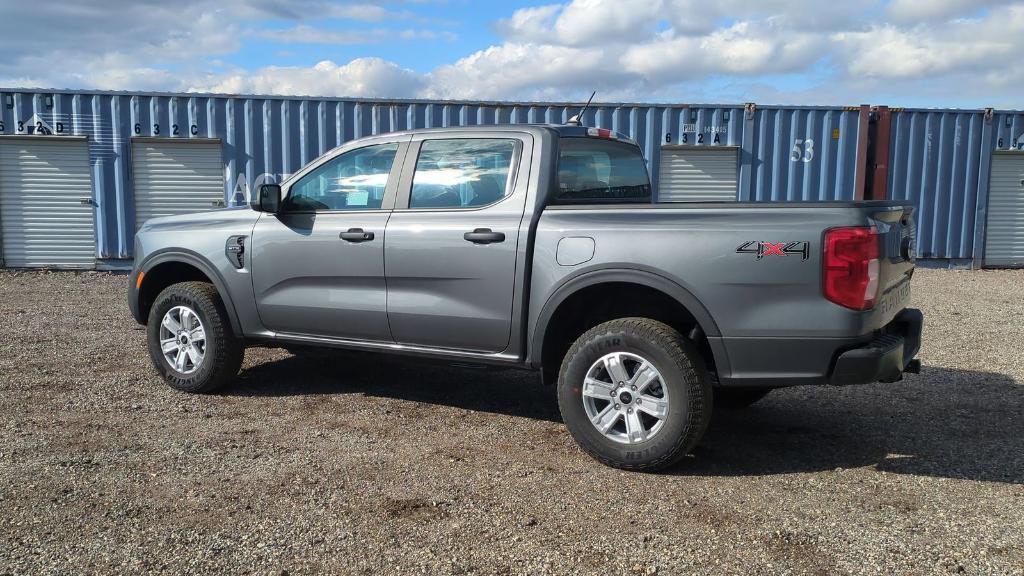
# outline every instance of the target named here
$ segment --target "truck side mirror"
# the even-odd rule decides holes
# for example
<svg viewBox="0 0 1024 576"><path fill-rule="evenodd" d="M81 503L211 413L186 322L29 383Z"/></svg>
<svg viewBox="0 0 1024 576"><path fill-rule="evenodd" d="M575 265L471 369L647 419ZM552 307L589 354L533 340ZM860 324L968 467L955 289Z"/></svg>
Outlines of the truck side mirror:
<svg viewBox="0 0 1024 576"><path fill-rule="evenodd" d="M250 205L253 210L271 213L277 213L280 209L282 190L279 184L262 184L259 188L257 195L251 200Z"/></svg>

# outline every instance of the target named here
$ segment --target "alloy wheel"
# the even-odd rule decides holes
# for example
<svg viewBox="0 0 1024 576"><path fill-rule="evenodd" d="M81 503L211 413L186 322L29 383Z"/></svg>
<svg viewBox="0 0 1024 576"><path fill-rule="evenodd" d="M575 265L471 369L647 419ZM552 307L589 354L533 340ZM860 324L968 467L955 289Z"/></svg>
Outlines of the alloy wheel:
<svg viewBox="0 0 1024 576"><path fill-rule="evenodd" d="M582 388L582 400L587 416L595 428L607 438L619 443L632 444L649 440L662 429L669 411L669 396L660 372L650 361L636 354L623 352L614 352L605 355L592 364L586 375Z"/></svg>
<svg viewBox="0 0 1024 576"><path fill-rule="evenodd" d="M160 343L162 354L172 369L182 374L190 374L194 372L201 366L207 349L206 334L201 321L195 311L186 306L175 306L168 310L161 321L160 334Z"/></svg>

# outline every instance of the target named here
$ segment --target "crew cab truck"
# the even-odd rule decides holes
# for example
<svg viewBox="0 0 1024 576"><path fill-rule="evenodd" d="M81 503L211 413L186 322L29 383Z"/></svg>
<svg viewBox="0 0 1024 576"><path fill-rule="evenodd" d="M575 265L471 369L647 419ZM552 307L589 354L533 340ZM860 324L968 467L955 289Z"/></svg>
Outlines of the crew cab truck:
<svg viewBox="0 0 1024 576"><path fill-rule="evenodd" d="M601 462L626 469L655 470L674 464L698 443L709 422L713 403L744 406L780 386L891 382L916 369L923 315L907 307L915 261L913 207L899 202L652 204L649 176L639 147L620 133L574 125L515 125L415 130L352 141L320 157L280 184L263 184L247 208L152 219L138 231L128 301L134 319L147 326L149 352L156 369L171 387L188 392L208 392L226 384L238 373L245 346L326 347L407 354L463 362L539 369L545 382L555 382L562 419L582 448Z"/></svg>

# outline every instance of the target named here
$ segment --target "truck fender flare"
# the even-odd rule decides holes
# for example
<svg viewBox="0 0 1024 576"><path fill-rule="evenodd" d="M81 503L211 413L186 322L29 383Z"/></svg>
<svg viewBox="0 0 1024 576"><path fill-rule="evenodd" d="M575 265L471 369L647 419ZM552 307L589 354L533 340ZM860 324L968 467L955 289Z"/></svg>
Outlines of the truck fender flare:
<svg viewBox="0 0 1024 576"><path fill-rule="evenodd" d="M178 248L171 248L157 251L148 256L138 267L139 271L146 272L161 264L169 262L179 262L191 265L198 269L211 280L223 302L233 330L237 336L241 337L243 333L233 301L222 277L215 267L199 254L190 250ZM138 294L134 294L137 299Z"/></svg>
<svg viewBox="0 0 1024 576"><path fill-rule="evenodd" d="M676 300L693 315L704 334L712 340L712 349L717 365L722 368L728 365L724 350L715 345L720 335L717 325L704 305L688 290L672 280L660 275L643 269L607 268L584 272L571 278L558 287L546 301L539 314L531 335L529 363L535 367L539 367L541 362L544 340L551 319L554 313L563 302L581 289L598 284L618 282L637 284L661 291Z"/></svg>

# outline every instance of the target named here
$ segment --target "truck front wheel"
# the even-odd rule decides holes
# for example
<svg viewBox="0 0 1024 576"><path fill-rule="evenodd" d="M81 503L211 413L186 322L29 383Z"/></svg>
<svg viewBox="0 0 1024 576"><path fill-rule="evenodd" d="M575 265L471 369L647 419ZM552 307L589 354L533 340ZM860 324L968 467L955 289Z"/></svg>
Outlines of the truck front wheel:
<svg viewBox="0 0 1024 576"><path fill-rule="evenodd" d="M586 332L575 341L562 362L558 383L558 402L564 422L579 445L594 458L610 466L631 470L654 471L676 464L696 445L707 428L712 408L712 390L702 359L694 347L677 331L664 323L644 318L624 318L603 323Z"/></svg>
<svg viewBox="0 0 1024 576"><path fill-rule="evenodd" d="M169 386L185 392L202 393L214 391L235 377L240 367L244 353L242 342L233 333L222 301L214 286L208 283L192 281L179 283L169 286L158 295L150 311L147 327L148 349L154 366Z"/></svg>

